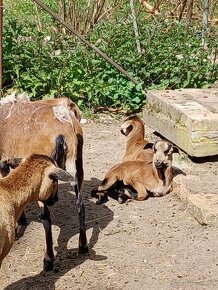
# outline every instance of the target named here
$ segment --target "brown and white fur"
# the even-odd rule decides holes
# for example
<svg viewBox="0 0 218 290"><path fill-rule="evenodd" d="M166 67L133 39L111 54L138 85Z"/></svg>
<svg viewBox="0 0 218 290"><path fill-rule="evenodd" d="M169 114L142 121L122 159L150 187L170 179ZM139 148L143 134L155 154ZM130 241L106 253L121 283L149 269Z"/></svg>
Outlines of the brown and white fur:
<svg viewBox="0 0 218 290"><path fill-rule="evenodd" d="M92 190L92 196L100 196L101 203L106 201L107 195L108 190L117 183L122 181L124 188L129 188L136 193L136 197L133 198L140 201L145 199L148 195L150 193L156 196L162 196L168 193L172 190L172 182L173 178L172 163L172 157L173 153L179 153L179 149L167 141L160 140L153 143L147 143L144 147L144 149L152 148L153 152L153 161L149 163L142 161L129 161L118 164L111 168L106 174L104 179L101 184ZM104 196L103 200L101 196Z"/></svg>
<svg viewBox="0 0 218 290"><path fill-rule="evenodd" d="M71 175L75 176L75 180L76 204L78 212L80 236L79 237L79 252L88 252L85 223L85 210L81 190L84 176L82 151L83 147L83 133L80 121L81 115L79 110L75 103L66 98L58 98L58 99L34 101L24 101L6 102L5 99L3 106L0 102L0 161L3 162L9 159L20 158L25 158L33 153L42 154L53 157L62 168L67 170ZM64 161L60 153L56 157L57 143L62 143L63 150L57 150L60 152L64 150L66 154ZM44 220L49 219L49 210L45 207L43 216ZM62 135L63 141L59 140ZM41 204L42 209L45 205ZM53 268L51 264L50 269Z"/></svg>
<svg viewBox="0 0 218 290"><path fill-rule="evenodd" d="M0 265L1 268L2 261L8 253L11 248L15 238L15 230L16 224L25 207L30 203L34 201L40 201L48 205L54 204L57 200L57 192L58 180L69 181L73 182L76 179L71 175L62 169L57 167L53 159L45 155L33 154L21 162L19 166L5 177L0 179L0 198L1 202L0 211ZM46 251L44 261L49 263L48 254Z"/></svg>

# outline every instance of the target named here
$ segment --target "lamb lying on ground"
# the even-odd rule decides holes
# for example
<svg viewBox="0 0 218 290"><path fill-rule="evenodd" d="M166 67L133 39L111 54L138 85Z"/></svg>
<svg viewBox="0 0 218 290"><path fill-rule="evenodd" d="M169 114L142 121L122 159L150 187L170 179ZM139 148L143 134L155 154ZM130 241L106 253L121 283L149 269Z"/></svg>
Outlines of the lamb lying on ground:
<svg viewBox="0 0 218 290"><path fill-rule="evenodd" d="M134 196L129 195L126 190L123 194L140 201L145 199L148 195L150 193L156 196L162 196L170 192L172 189L173 172L172 167L172 157L173 153L179 153L179 149L167 141L160 140L153 143L147 143L144 147L144 149L152 148L153 152L153 161L149 163L142 161L129 161L118 164L111 168L106 174L104 179L100 185L93 189L91 193L93 197L99 196L97 203L102 203L108 201L107 195L109 190L114 187L121 186L122 183L123 188L127 188L131 190Z"/></svg>

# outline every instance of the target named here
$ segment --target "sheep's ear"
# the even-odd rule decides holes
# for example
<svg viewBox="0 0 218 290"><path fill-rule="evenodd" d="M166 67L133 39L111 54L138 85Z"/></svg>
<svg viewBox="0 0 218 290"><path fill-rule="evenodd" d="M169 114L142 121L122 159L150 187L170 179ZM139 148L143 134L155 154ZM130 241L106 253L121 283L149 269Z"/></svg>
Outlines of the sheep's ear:
<svg viewBox="0 0 218 290"><path fill-rule="evenodd" d="M152 149L154 145L154 143L149 143L145 144L145 145L143 149Z"/></svg>
<svg viewBox="0 0 218 290"><path fill-rule="evenodd" d="M121 133L126 136L128 136L128 134L132 131L133 127L134 126L130 125L125 128L122 128L121 126Z"/></svg>
<svg viewBox="0 0 218 290"><path fill-rule="evenodd" d="M173 153L177 153L180 154L180 152L179 148L173 145Z"/></svg>
<svg viewBox="0 0 218 290"><path fill-rule="evenodd" d="M64 170L59 168L55 168L52 172L49 173L49 178L63 181L68 182L74 182L75 180L75 178L69 173Z"/></svg>

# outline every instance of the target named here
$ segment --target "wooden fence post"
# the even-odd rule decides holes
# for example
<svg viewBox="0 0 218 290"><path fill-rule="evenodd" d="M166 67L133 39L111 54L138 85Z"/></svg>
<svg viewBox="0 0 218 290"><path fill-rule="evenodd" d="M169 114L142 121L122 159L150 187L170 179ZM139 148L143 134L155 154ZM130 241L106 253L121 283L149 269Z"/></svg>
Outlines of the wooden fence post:
<svg viewBox="0 0 218 290"><path fill-rule="evenodd" d="M3 79L2 80L3 71L2 67L3 63L3 45L2 41L3 42L2 38L3 24L3 0L0 0L0 98L2 95Z"/></svg>
<svg viewBox="0 0 218 290"><path fill-rule="evenodd" d="M209 6L209 2L208 0L204 0L203 3L203 10L202 25L202 47L205 48L205 36L208 24L208 18Z"/></svg>
<svg viewBox="0 0 218 290"><path fill-rule="evenodd" d="M136 19L135 11L134 6L134 0L130 0L131 15L132 17L134 31L136 44L138 53L141 55L142 54L140 42L139 37L138 27Z"/></svg>

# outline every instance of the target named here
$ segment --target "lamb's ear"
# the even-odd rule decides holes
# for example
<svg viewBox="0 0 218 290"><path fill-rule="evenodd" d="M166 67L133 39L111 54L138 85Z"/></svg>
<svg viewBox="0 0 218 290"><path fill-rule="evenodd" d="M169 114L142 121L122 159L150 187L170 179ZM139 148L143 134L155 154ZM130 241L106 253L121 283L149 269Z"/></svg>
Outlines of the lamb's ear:
<svg viewBox="0 0 218 290"><path fill-rule="evenodd" d="M154 143L149 143L145 144L145 145L143 149L152 149L154 145Z"/></svg>
<svg viewBox="0 0 218 290"><path fill-rule="evenodd" d="M75 180L75 176L74 178L71 174L60 168L54 168L54 170L53 171L49 173L49 178L63 181L68 182L74 182Z"/></svg>
<svg viewBox="0 0 218 290"><path fill-rule="evenodd" d="M178 147L173 145L173 153L177 153L180 154L180 151Z"/></svg>
<svg viewBox="0 0 218 290"><path fill-rule="evenodd" d="M128 136L128 134L132 131L133 127L134 126L130 125L124 128L121 127L121 130L120 130L123 135Z"/></svg>

